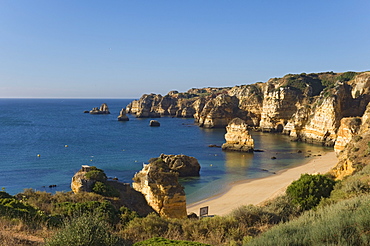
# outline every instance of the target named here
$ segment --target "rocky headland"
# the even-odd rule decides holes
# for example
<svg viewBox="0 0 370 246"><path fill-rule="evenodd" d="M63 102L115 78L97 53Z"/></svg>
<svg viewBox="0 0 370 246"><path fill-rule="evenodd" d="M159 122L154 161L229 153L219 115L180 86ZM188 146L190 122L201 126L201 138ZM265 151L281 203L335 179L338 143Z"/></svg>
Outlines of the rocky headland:
<svg viewBox="0 0 370 246"><path fill-rule="evenodd" d="M370 72L347 72L343 73L323 72L324 73L298 74L289 74L281 78L273 78L264 83L260 82L253 84L232 87L192 89L184 93L173 91L164 96L157 94L145 94L139 100L135 100L127 106L127 112L133 114L137 117L158 117L162 116L185 117L192 117L199 126L207 128L222 128L227 126L231 120L237 117L245 121L249 127L263 131L278 132L289 135L294 140L320 144L326 146L334 146L338 137L338 131L344 118L362 117L367 105L370 101Z"/></svg>

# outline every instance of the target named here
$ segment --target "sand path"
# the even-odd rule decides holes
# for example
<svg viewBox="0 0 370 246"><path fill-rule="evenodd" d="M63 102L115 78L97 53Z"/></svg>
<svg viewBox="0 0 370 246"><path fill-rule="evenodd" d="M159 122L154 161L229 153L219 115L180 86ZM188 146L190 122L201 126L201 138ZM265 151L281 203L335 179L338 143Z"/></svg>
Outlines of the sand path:
<svg viewBox="0 0 370 246"><path fill-rule="evenodd" d="M286 187L293 181L298 179L301 174L307 173L311 174L315 173L319 173L323 174L328 172L331 168L335 166L337 162L337 158L335 152L328 152L321 156L316 156L305 164L300 166L278 172L278 173L265 178L242 181L231 184L229 188L223 193L216 195L204 200L188 205L187 208L188 213L194 212L199 215L199 209L202 207L209 206L209 215L224 215L229 213L234 209L240 206L250 204L256 205L268 200L285 192Z"/></svg>

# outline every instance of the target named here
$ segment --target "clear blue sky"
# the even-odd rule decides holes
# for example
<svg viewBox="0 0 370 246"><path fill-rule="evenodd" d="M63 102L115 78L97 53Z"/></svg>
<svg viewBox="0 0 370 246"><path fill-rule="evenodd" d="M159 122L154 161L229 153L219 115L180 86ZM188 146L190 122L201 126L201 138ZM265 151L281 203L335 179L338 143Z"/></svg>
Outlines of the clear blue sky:
<svg viewBox="0 0 370 246"><path fill-rule="evenodd" d="M288 73L332 71L338 72L370 70L370 0L332 0L292 1L278 0L208 1L204 0L130 1L21 0L16 1L2 0L0 4L0 97L46 97L135 98L145 93L166 93L171 90L185 91L193 87L230 86L265 81L272 77L281 77Z"/></svg>

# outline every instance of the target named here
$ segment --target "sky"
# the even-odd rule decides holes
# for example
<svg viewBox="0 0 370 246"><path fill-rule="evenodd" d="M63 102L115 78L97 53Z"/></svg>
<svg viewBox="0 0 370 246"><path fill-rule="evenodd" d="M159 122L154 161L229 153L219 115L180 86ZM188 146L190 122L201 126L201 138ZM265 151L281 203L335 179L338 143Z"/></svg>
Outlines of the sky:
<svg viewBox="0 0 370 246"><path fill-rule="evenodd" d="M194 0L145 0L114 0L108 1L76 0L0 0L0 98L138 98L145 93L159 93L163 95L174 89L183 92L191 88L232 86L266 81L270 78L281 77L289 73L364 71L370 70L370 0L314 0L308 1L286 0Z"/></svg>

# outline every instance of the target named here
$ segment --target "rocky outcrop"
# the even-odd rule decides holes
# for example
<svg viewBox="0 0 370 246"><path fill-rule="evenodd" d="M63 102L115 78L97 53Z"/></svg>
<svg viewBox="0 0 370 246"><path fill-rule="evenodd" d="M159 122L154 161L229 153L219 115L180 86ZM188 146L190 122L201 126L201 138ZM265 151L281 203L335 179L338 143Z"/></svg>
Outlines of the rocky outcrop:
<svg viewBox="0 0 370 246"><path fill-rule="evenodd" d="M169 218L187 218L186 203L186 199L184 189L178 182L178 173L171 171L166 163L159 159L159 160L146 165L143 168L140 172L136 173L133 179L133 188L142 193L150 206L161 216Z"/></svg>
<svg viewBox="0 0 370 246"><path fill-rule="evenodd" d="M154 127L159 127L160 126L160 122L159 122L155 120L151 120L149 124L149 126Z"/></svg>
<svg viewBox="0 0 370 246"><path fill-rule="evenodd" d="M81 169L72 177L71 188L73 192L73 193L86 192L90 192L92 191L92 187L96 181L95 179L91 179L85 176L88 172L92 171L95 167L93 167L93 168L87 165L82 165Z"/></svg>
<svg viewBox="0 0 370 246"><path fill-rule="evenodd" d="M118 121L129 121L129 119L127 115L126 114L126 109L124 108L122 108L118 117L117 116Z"/></svg>
<svg viewBox="0 0 370 246"><path fill-rule="evenodd" d="M199 176L200 168L201 168L199 163L197 159L196 158L184 155L169 155L161 154L159 158L160 159L168 166L171 171L179 173L179 177L198 176ZM153 159L156 161L158 158Z"/></svg>
<svg viewBox="0 0 370 246"><path fill-rule="evenodd" d="M100 107L101 108L94 107L96 108L94 108L88 113L93 114L110 114L110 112L107 104L105 103L103 103Z"/></svg>
<svg viewBox="0 0 370 246"><path fill-rule="evenodd" d="M239 118L234 118L228 125L226 128L227 132L225 135L226 144L225 142L222 146L223 151L224 150L236 151L247 152L253 152L254 144L254 142L250 134L249 135L248 127L245 121Z"/></svg>
<svg viewBox="0 0 370 246"><path fill-rule="evenodd" d="M74 193L87 192L93 192L95 183L99 181L100 182L104 183L109 190L114 190L116 194L113 199L110 198L111 202L118 207L124 206L132 210L137 212L141 216L145 216L150 213L155 212L148 204L144 196L139 192L133 189L129 184L116 181L109 181L106 176L103 170L97 168L93 166L83 165L81 169L72 177L71 188Z"/></svg>

